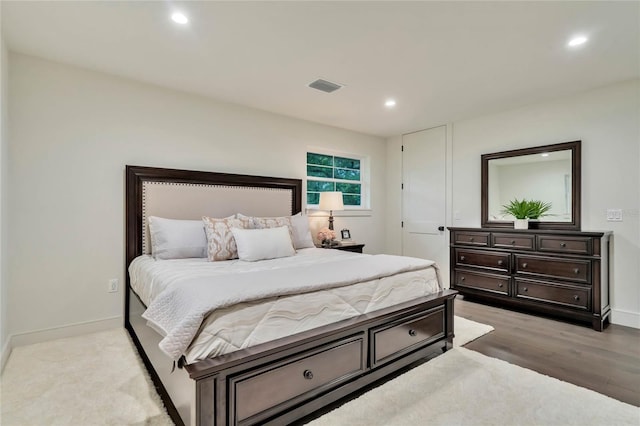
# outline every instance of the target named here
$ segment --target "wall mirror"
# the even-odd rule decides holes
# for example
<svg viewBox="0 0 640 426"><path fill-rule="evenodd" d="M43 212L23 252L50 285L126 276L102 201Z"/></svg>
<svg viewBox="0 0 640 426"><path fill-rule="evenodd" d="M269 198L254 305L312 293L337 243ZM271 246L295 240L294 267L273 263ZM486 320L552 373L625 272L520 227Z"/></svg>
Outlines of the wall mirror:
<svg viewBox="0 0 640 426"><path fill-rule="evenodd" d="M482 227L512 227L514 218L502 212L504 205L515 199L541 200L552 205L547 215L528 223L530 229L549 229L580 230L581 180L581 141L569 142L501 152L482 155L481 197L482 201L481 209Z"/></svg>

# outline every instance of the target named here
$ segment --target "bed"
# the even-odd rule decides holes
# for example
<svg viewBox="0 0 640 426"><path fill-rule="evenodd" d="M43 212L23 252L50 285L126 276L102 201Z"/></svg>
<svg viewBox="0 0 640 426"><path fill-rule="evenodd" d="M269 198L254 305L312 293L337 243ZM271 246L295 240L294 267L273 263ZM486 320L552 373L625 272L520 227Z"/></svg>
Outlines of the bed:
<svg viewBox="0 0 640 426"><path fill-rule="evenodd" d="M204 259L154 260L150 255L149 217L199 220L202 216L225 217L241 213L250 217L272 217L291 216L301 212L302 181L291 179L127 166L126 171L126 266L125 325L175 424L212 425L273 423L286 425L342 400L416 362L436 356L453 346L453 300L457 292L440 288L435 266L420 260L393 256L370 256L328 249L305 248L283 258L254 262L231 261L209 262ZM211 296L213 305L201 303L201 312L192 315L193 305ZM203 294L211 279L221 283L208 297ZM198 318L198 321L182 321L181 328L172 327L183 318Z"/></svg>

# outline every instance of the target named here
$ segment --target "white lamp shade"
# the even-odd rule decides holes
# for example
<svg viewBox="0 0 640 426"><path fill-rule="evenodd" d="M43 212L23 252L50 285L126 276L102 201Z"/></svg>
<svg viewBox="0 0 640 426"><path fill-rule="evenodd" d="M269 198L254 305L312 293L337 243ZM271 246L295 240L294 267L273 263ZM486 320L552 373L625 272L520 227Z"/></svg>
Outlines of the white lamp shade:
<svg viewBox="0 0 640 426"><path fill-rule="evenodd" d="M321 192L319 200L319 210L329 210L331 211L344 210L343 197L342 192Z"/></svg>

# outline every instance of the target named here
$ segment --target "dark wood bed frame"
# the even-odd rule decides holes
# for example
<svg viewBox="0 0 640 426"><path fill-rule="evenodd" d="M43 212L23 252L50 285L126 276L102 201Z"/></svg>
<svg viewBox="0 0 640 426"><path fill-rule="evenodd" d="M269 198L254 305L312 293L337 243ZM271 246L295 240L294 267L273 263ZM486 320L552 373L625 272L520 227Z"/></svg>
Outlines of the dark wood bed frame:
<svg viewBox="0 0 640 426"><path fill-rule="evenodd" d="M145 181L288 189L292 192L292 215L301 211L302 180L291 179L127 166L126 171L126 260L125 325L173 421L177 424L213 425L270 423L289 424L342 400L418 361L431 358L451 348L453 340L453 303L456 291L446 290L408 302L192 364L173 370L173 362L157 348L161 337L147 326L141 315L146 308L130 286L128 267L133 259L142 254L142 186Z"/></svg>

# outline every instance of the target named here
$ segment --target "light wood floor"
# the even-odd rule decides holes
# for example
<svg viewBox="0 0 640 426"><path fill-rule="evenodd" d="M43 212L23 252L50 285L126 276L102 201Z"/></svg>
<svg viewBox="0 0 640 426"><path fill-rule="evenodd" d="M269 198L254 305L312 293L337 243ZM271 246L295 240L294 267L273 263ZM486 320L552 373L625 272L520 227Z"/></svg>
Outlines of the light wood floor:
<svg viewBox="0 0 640 426"><path fill-rule="evenodd" d="M455 300L455 315L494 326L494 331L466 345L466 348L581 386L630 404L640 407L640 330L611 324L602 332L595 331L588 325L578 325L562 321L517 312L466 300L459 296Z"/></svg>

